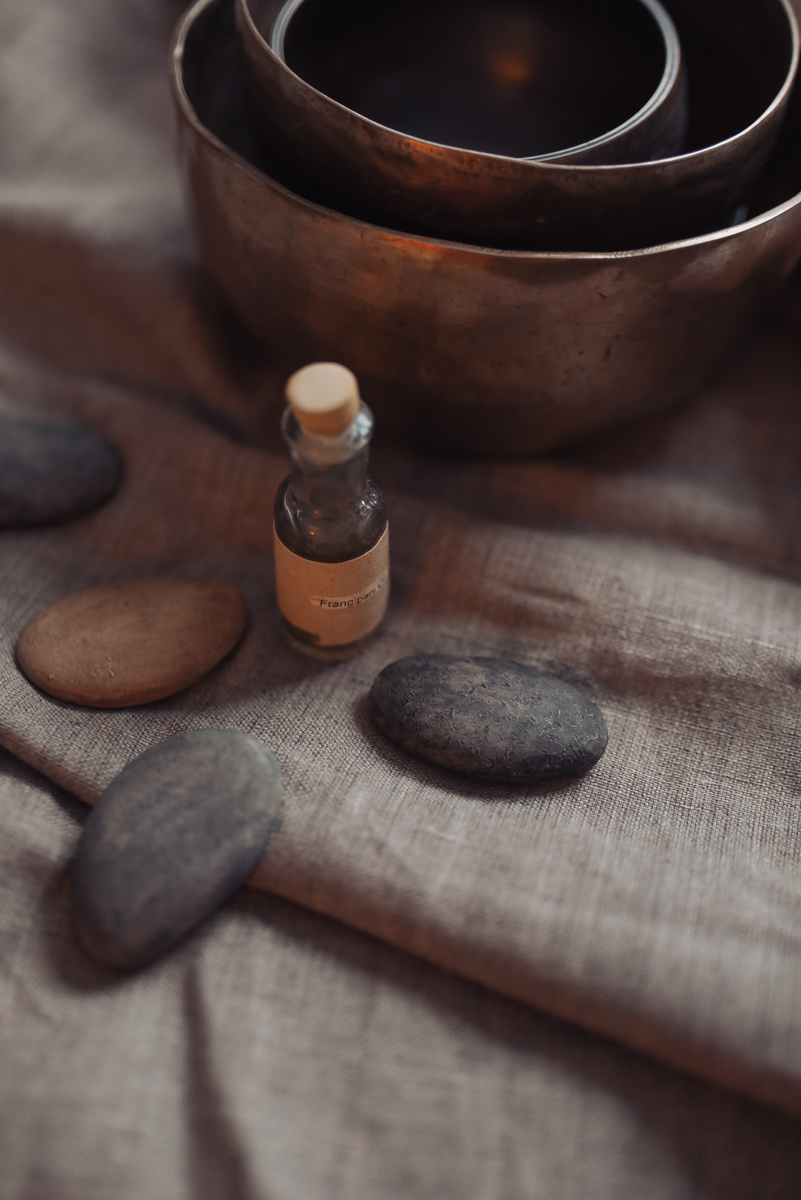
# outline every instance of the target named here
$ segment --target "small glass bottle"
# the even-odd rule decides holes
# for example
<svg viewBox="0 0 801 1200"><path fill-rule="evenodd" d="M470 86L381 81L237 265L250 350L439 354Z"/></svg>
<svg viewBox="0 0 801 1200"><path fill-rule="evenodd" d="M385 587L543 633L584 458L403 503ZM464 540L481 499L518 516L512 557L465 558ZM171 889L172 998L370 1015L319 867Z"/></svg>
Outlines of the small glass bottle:
<svg viewBox="0 0 801 1200"><path fill-rule="evenodd" d="M274 513L274 538L276 569L276 596L289 638L298 648L317 657L342 660L365 650L386 612L389 593L389 534L383 493L367 476L368 445L373 431L372 413L360 399L356 377L344 366L334 363L314 363L291 375L286 387L287 408L282 419L282 430L293 461L293 470L277 491Z"/></svg>

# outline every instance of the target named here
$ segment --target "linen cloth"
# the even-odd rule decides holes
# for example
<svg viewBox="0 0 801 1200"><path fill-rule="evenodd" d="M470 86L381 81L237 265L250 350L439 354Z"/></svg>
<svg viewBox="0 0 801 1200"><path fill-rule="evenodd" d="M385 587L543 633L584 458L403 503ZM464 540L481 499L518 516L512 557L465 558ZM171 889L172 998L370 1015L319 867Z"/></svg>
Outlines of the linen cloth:
<svg viewBox="0 0 801 1200"><path fill-rule="evenodd" d="M631 1196L659 1200L793 1200L801 1168L801 1142L793 1119L505 999L300 907L247 888L170 955L129 977L90 961L74 940L66 869L86 807L0 751L0 952L5 967L0 983L0 1196L49 1200L281 1200L399 1200L473 1200L622 1200Z"/></svg>
<svg viewBox="0 0 801 1200"><path fill-rule="evenodd" d="M282 378L229 315L197 259L175 157L163 60L174 7L149 0L5 1L0 6L5 128L0 155L0 321L4 412L77 414L109 435L126 458L125 485L107 506L69 525L0 533L0 745L59 786L90 804L130 758L179 730L217 725L251 731L277 754L288 788L283 822L252 882L284 901L244 893L172 958L137 977L113 980L74 945L63 873L78 829L76 805L10 757L4 760L4 971L9 978L0 1042L10 1067L0 1079L10 1170L0 1183L2 1197L107 1196L789 1196L797 1193L801 1063L798 713L801 543L798 527L801 360L798 281L709 390L677 410L536 461L508 464L453 461L377 439L372 466L389 494L394 596L383 636L362 659L330 666L301 657L284 643L272 599L271 504L287 460L275 434ZM528 787L477 785L407 758L372 730L364 699L380 667L416 650L502 655L555 670L593 694L609 721L610 748L584 778ZM59 703L32 688L13 661L17 633L41 606L92 583L158 574L214 574L241 587L251 612L243 645L201 684L161 703L110 713ZM442 1012L479 1012L455 1034ZM372 1039L372 1003L391 1014Z"/></svg>

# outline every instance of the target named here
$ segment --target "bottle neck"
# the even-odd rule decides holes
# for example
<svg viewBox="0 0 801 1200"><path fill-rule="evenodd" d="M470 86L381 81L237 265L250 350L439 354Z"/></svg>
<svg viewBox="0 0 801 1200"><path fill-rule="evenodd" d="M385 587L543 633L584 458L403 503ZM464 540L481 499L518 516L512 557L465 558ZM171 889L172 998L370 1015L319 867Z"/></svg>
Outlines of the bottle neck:
<svg viewBox="0 0 801 1200"><path fill-rule="evenodd" d="M323 520L340 518L355 510L363 499L368 487L367 471L368 449L373 429L372 414L363 402L355 419L341 434L330 436L310 433L301 426L290 409L286 410L282 419L282 430L291 455L293 466L288 486L294 501L302 510Z"/></svg>

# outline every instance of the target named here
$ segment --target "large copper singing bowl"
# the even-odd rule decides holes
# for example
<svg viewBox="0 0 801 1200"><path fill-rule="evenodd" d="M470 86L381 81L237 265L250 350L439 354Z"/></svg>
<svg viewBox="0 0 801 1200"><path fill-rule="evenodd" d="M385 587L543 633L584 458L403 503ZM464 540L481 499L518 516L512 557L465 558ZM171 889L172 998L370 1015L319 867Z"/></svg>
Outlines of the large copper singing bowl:
<svg viewBox="0 0 801 1200"><path fill-rule="evenodd" d="M231 0L199 0L185 17L176 36L172 62L173 85L200 238L209 267L242 317L290 370L314 359L336 359L354 369L382 425L437 445L480 454L525 455L627 418L657 410L696 390L720 364L764 302L801 258L801 115L796 96L763 184L758 215L732 228L687 241L619 254L509 252L410 236L347 217L291 189L259 167L239 88Z"/></svg>
<svg viewBox="0 0 801 1200"><path fill-rule="evenodd" d="M510 248L561 250L629 249L705 232L731 220L739 205L747 198L777 134L798 62L798 29L787 0L664 0L679 32L688 77L690 116L686 152L675 157L623 165L587 165L536 161L460 149L413 138L363 116L312 87L277 57L267 40L282 0L236 0L246 85L260 135L270 148L337 195L339 209L361 205L381 215L381 222L413 232ZM475 6L464 3L465 21Z"/></svg>
<svg viewBox="0 0 801 1200"><path fill-rule="evenodd" d="M425 140L507 156L591 163L644 161L681 151L686 128L686 90L677 30L660 0L609 0L602 6L587 0L398 0L286 0L272 27L269 46L300 78L346 107L385 126Z"/></svg>

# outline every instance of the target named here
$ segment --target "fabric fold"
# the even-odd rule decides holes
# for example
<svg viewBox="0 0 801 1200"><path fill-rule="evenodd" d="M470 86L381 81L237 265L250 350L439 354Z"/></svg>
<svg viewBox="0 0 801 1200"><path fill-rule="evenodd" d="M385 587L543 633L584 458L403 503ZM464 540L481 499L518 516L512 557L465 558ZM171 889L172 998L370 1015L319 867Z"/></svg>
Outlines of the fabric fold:
<svg viewBox="0 0 801 1200"><path fill-rule="evenodd" d="M227 311L196 258L173 142L163 58L174 5L145 0L77 0L68 10L53 0L34 0L23 9L0 3L7 137L0 152L0 368L6 413L74 415L104 431L122 450L127 472L121 492L103 509L62 527L0 530L0 744L90 804L131 758L174 732L211 725L242 729L262 739L278 757L288 782L285 820L253 882L487 986L721 1084L801 1115L799 724L801 577L798 280L718 382L676 412L603 434L587 445L527 463L497 464L453 460L375 439L374 473L388 488L393 534L393 602L382 639L361 659L331 667L306 660L284 644L273 600L270 506L287 464L275 431L281 399L281 364L266 361ZM585 688L602 708L610 728L610 749L586 777L523 789L476 785L405 757L373 730L364 702L372 679L386 662L415 651L497 655L544 667ZM59 703L36 691L19 672L13 654L19 631L39 608L87 585L156 574L219 575L243 590L252 620L243 645L207 679L179 696L142 708L107 713Z"/></svg>
<svg viewBox="0 0 801 1200"><path fill-rule="evenodd" d="M98 512L55 529L5 530L0 541L3 578L0 737L6 747L90 804L131 757L181 729L215 725L242 729L262 739L282 763L287 789L284 823L252 881L512 997L797 1114L799 1110L799 987L798 777L789 745L796 725L801 591L793 580L765 573L744 548L739 564L680 544L678 538L610 530L602 520L608 476L581 466L586 507L569 522L555 513L482 517L416 497L396 473L391 490L394 599L383 636L364 657L328 666L305 658L284 643L272 593L271 502L287 464L281 452L239 445L190 415L137 394L85 383L39 395L104 430L124 453L127 476L120 494ZM555 670L589 691L607 715L611 745L595 769L583 777L527 787L478 784L411 759L374 731L365 702L373 677L387 662L417 650L505 656ZM91 710L58 702L32 688L14 662L15 637L38 608L77 588L114 579L170 574L218 574L241 588L250 606L250 627L240 648L201 684L157 704L119 711ZM704 408L703 400L686 414L662 418L663 445ZM553 468L536 462L513 470L541 491ZM641 477L643 497L661 484L656 471ZM713 524L729 500L722 488L714 495ZM471 472L444 461L442 473ZM503 490L509 479L499 467L494 476Z"/></svg>

